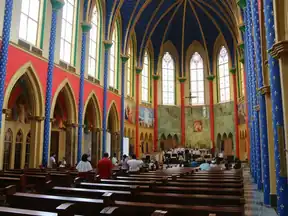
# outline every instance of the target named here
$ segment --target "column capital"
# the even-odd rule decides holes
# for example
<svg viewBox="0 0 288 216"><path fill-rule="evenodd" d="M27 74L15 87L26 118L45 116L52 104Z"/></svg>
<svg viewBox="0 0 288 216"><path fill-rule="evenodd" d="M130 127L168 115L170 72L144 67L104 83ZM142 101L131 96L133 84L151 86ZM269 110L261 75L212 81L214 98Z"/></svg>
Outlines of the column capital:
<svg viewBox="0 0 288 216"><path fill-rule="evenodd" d="M236 68L232 68L229 70L232 75L236 75Z"/></svg>
<svg viewBox="0 0 288 216"><path fill-rule="evenodd" d="M125 63L129 60L130 56L122 54L120 56L123 64L124 63Z"/></svg>
<svg viewBox="0 0 288 216"><path fill-rule="evenodd" d="M32 116L29 118L30 120L39 121L40 122L44 120L46 118L43 116Z"/></svg>
<svg viewBox="0 0 288 216"><path fill-rule="evenodd" d="M136 67L136 74L138 75L142 73L143 68L141 67Z"/></svg>
<svg viewBox="0 0 288 216"><path fill-rule="evenodd" d="M215 75L211 74L206 77L208 81L213 81L215 79Z"/></svg>
<svg viewBox="0 0 288 216"><path fill-rule="evenodd" d="M274 44L270 50L267 51L271 54L272 57L276 59L280 59L283 55L287 55L288 53L288 40L283 40L285 41L280 41Z"/></svg>
<svg viewBox="0 0 288 216"><path fill-rule="evenodd" d="M91 30L92 26L89 22L82 22L81 24L82 32L85 33L89 32Z"/></svg>
<svg viewBox="0 0 288 216"><path fill-rule="evenodd" d="M114 43L110 40L105 40L103 41L105 49L107 50L111 48L113 44Z"/></svg>
<svg viewBox="0 0 288 216"><path fill-rule="evenodd" d="M239 49L244 50L244 42L243 41L239 43L237 44L239 45L237 45Z"/></svg>
<svg viewBox="0 0 288 216"><path fill-rule="evenodd" d="M245 63L245 59L243 58L242 57L239 61L243 64Z"/></svg>
<svg viewBox="0 0 288 216"><path fill-rule="evenodd" d="M246 6L246 0L237 0L237 5L242 9L244 9Z"/></svg>
<svg viewBox="0 0 288 216"><path fill-rule="evenodd" d="M62 8L65 4L64 0L50 0L52 7L53 10L58 10L62 9Z"/></svg>
<svg viewBox="0 0 288 216"><path fill-rule="evenodd" d="M239 30L243 33L245 33L246 29L246 25L243 23L239 25Z"/></svg>
<svg viewBox="0 0 288 216"><path fill-rule="evenodd" d="M182 76L183 77L178 77L178 79L180 83L184 83L185 82L187 78Z"/></svg>
<svg viewBox="0 0 288 216"><path fill-rule="evenodd" d="M270 94L271 92L269 84L268 86L263 86L258 89L259 92L263 95Z"/></svg>
<svg viewBox="0 0 288 216"><path fill-rule="evenodd" d="M152 76L154 81L155 80L159 80L160 79L160 75L158 74L154 74Z"/></svg>

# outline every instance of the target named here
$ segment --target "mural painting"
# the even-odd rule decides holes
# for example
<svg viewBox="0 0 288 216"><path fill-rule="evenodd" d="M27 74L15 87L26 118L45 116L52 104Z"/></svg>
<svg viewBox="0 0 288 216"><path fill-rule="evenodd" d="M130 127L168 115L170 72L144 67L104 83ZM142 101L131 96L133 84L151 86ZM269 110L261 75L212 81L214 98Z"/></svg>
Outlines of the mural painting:
<svg viewBox="0 0 288 216"><path fill-rule="evenodd" d="M201 120L197 120L195 121L194 122L194 132L202 132L203 128L203 125Z"/></svg>
<svg viewBox="0 0 288 216"><path fill-rule="evenodd" d="M140 105L139 110L139 122L140 126L148 128L152 128L154 125L154 110L152 108L142 107Z"/></svg>
<svg viewBox="0 0 288 216"><path fill-rule="evenodd" d="M133 101L129 100L125 100L125 120L127 123L134 124L135 122L135 103Z"/></svg>
<svg viewBox="0 0 288 216"><path fill-rule="evenodd" d="M209 111L209 106L197 106L193 107L187 107L185 108L186 140L186 146L194 148L210 148L211 144L210 137L210 132Z"/></svg>

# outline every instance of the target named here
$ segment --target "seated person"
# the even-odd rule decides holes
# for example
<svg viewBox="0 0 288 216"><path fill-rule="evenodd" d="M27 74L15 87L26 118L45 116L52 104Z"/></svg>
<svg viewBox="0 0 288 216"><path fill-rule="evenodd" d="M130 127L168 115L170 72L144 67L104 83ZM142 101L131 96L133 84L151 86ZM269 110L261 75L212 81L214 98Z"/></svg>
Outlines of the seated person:
<svg viewBox="0 0 288 216"><path fill-rule="evenodd" d="M193 159L191 163L191 167L198 167L199 165L200 164Z"/></svg>
<svg viewBox="0 0 288 216"><path fill-rule="evenodd" d="M201 169L199 170L207 171L211 170L209 169L211 168L209 163L205 162L206 163L202 163L199 168Z"/></svg>
<svg viewBox="0 0 288 216"><path fill-rule="evenodd" d="M136 155L134 154L133 153L132 158L130 161L129 159L127 163L129 167L129 173L136 173L140 172L140 169L143 165L144 164L142 160L138 160L136 159Z"/></svg>
<svg viewBox="0 0 288 216"><path fill-rule="evenodd" d="M242 168L242 164L240 160L237 158L235 160L235 164L233 168L236 169L241 169Z"/></svg>
<svg viewBox="0 0 288 216"><path fill-rule="evenodd" d="M77 171L78 171L78 175L80 178L87 179L88 172L92 171L93 169L89 161L88 160L88 156L87 154L83 154L81 160L76 167Z"/></svg>

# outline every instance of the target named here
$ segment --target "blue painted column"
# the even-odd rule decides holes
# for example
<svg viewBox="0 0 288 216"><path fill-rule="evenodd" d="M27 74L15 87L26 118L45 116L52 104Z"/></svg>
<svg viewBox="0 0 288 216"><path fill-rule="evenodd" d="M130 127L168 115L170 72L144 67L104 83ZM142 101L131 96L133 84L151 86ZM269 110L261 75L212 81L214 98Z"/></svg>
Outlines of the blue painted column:
<svg viewBox="0 0 288 216"><path fill-rule="evenodd" d="M288 188L287 181L286 156L284 150L285 146L283 114L282 96L281 87L280 73L279 62L271 56L271 53L268 53L268 58L269 72L271 92L272 110L273 131L274 139L274 150L276 169L276 181L277 183L276 187L277 191L277 210L279 216L288 216ZM264 0L264 9L265 23L266 37L267 47L269 51L274 44L276 40L275 34L274 11L273 4L273 0Z"/></svg>
<svg viewBox="0 0 288 216"><path fill-rule="evenodd" d="M105 40L104 43L105 50L104 59L104 77L103 96L103 115L102 124L103 128L102 145L102 154L104 154L106 150L107 134L107 100L108 86L108 82L109 64L109 49L110 49L112 45L112 41Z"/></svg>
<svg viewBox="0 0 288 216"><path fill-rule="evenodd" d="M120 128L120 153L121 157L123 155L124 137L124 131L125 113L125 87L126 79L125 81L126 65L127 60L128 62L129 57L125 55L121 55L122 65L121 85L122 90L121 93L121 114L120 119L121 117Z"/></svg>
<svg viewBox="0 0 288 216"><path fill-rule="evenodd" d="M84 22L81 24L82 30L82 41L81 56L80 75L79 95L78 114L78 126L79 124L78 131L78 136L77 155L77 162L81 161L82 151L82 146L83 126L83 121L84 97L84 81L86 61L86 50L87 34L90 30L92 26L88 23Z"/></svg>
<svg viewBox="0 0 288 216"><path fill-rule="evenodd" d="M52 8L51 26L50 31L49 53L48 62L47 76L46 87L45 110L44 129L44 137L42 161L42 165L46 167L47 165L49 154L50 131L50 115L51 109L52 87L53 79L54 65L54 61L55 47L56 39L57 17L58 12L64 5L64 1L62 0L51 0Z"/></svg>
<svg viewBox="0 0 288 216"><path fill-rule="evenodd" d="M248 101L248 114L250 133L250 156L251 164L250 162L251 169L251 173L254 180L256 179L256 175L255 160L256 162L255 153L255 145L254 147L255 141L254 143L255 137L253 121L253 103L252 98L253 98L252 94L251 73L249 63L250 65L249 49L248 32L248 28L247 13L246 6L245 4L244 13L244 18L246 27L245 28L244 41L245 39L245 68L247 76L247 79L246 84L248 92L247 99L248 97L247 103Z"/></svg>
<svg viewBox="0 0 288 216"><path fill-rule="evenodd" d="M253 112L252 116L253 116L254 141L254 153L256 161L255 160L256 170L256 179L255 183L257 183L258 190L262 190L262 181L261 160L261 154L260 139L259 114L257 111L258 104L257 101L257 95L256 78L255 63L254 58L255 60L254 45L253 35L252 20L251 6L250 1L246 8L247 12L247 30L249 55L249 65L250 69L251 85L251 92L252 98Z"/></svg>
<svg viewBox="0 0 288 216"><path fill-rule="evenodd" d="M6 0L5 5L4 19L2 33L2 41L0 51L0 108L1 112L0 117L0 133L1 135L2 117L2 113L4 97L5 83L7 66L8 56L8 51L10 36L11 24L12 18L13 4L13 0Z"/></svg>
<svg viewBox="0 0 288 216"><path fill-rule="evenodd" d="M261 143L261 148L263 168L264 200L264 205L270 205L270 181L269 160L268 143L267 126L266 103L265 94L259 94L260 115L260 121ZM255 53L256 61L256 66L258 82L258 87L259 89L263 88L263 69L262 58L261 39L260 30L259 17L259 13L258 0L252 0L250 5L252 10L252 18L254 30Z"/></svg>

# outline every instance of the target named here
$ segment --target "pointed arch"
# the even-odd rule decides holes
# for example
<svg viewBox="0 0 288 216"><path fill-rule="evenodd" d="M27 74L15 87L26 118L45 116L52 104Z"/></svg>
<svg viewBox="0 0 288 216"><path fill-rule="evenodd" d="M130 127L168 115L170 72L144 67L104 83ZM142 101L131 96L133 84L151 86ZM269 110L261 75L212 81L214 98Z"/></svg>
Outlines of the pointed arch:
<svg viewBox="0 0 288 216"><path fill-rule="evenodd" d="M97 128L101 128L101 126L102 120L101 122L102 116L100 111L100 107L99 103L100 104L98 99L94 91L92 91L89 95L87 99L86 100L84 107L83 118L83 124L85 120L85 114L89 103L91 100L94 107L95 115L95 121L94 123Z"/></svg>
<svg viewBox="0 0 288 216"><path fill-rule="evenodd" d="M73 89L68 79L66 78L58 87L54 94L53 99L51 105L51 109L50 118L52 119L54 116L54 112L58 96L62 90L66 97L66 103L68 103L67 109L68 113L68 120L72 121L72 123L78 122L77 121L78 115L77 111L77 107L76 103L75 96Z"/></svg>
<svg viewBox="0 0 288 216"><path fill-rule="evenodd" d="M22 66L18 69L12 77L5 91L3 107L3 109L7 109L8 107L9 100L14 87L19 79L24 76L26 75L28 79L29 83L31 87L31 92L33 92L34 93L28 96L34 97L31 100L35 101L33 111L33 115L42 117L43 116L44 116L45 109L44 102L44 95L42 87L42 85L33 66L31 62L27 62Z"/></svg>
<svg viewBox="0 0 288 216"><path fill-rule="evenodd" d="M111 123L110 128L111 126L113 131L110 132L118 132L120 129L119 116L115 102L116 101L112 101L110 105L107 113L108 113L106 121L107 123L107 128L108 130L109 122L109 118L111 118L110 125Z"/></svg>

